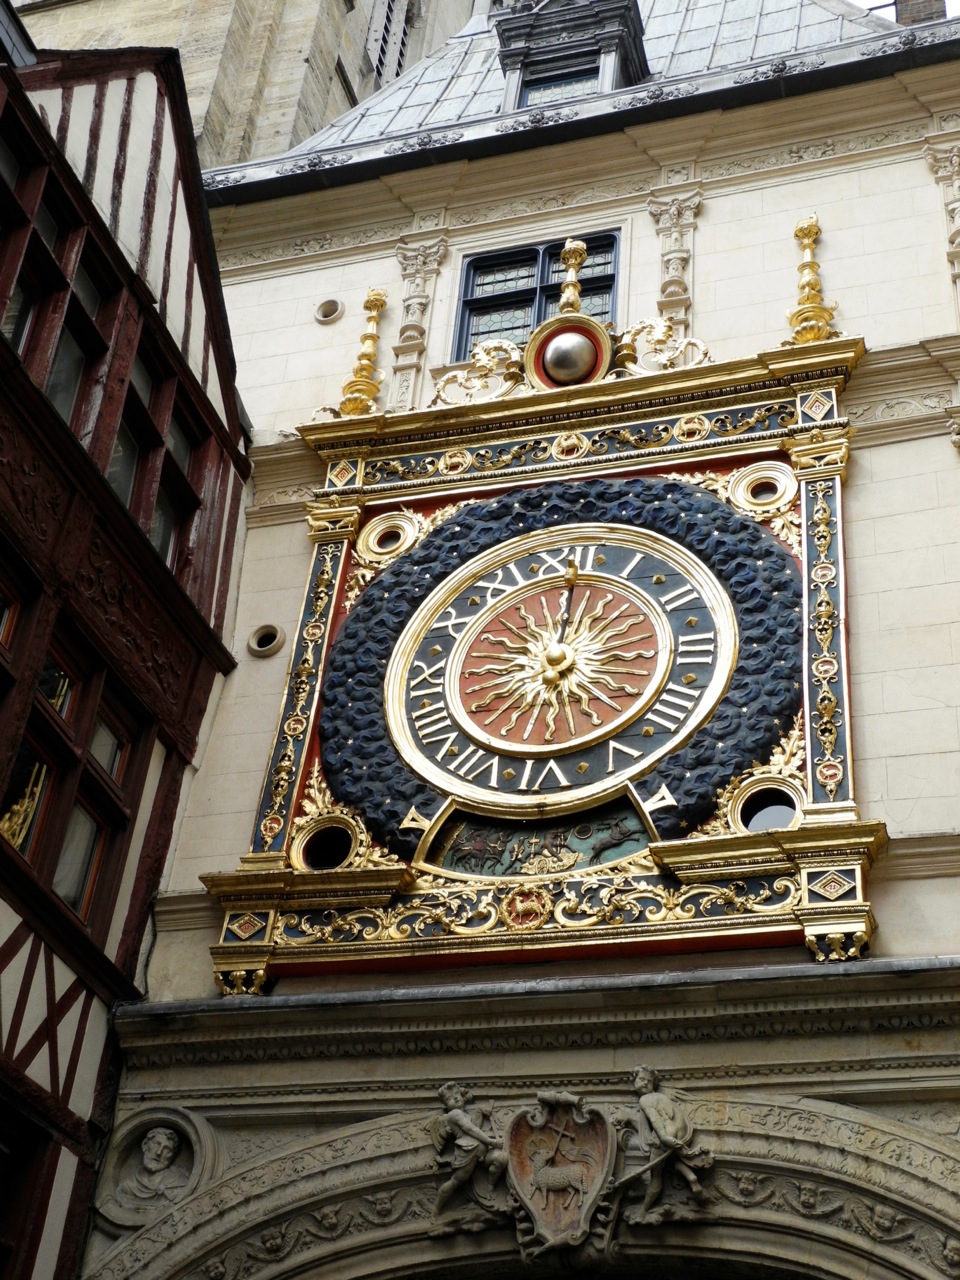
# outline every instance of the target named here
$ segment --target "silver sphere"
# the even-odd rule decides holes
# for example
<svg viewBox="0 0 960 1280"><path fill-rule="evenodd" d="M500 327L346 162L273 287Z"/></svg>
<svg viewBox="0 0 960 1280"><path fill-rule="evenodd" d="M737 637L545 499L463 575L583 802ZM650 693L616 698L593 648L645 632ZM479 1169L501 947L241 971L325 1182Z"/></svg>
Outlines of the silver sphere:
<svg viewBox="0 0 960 1280"><path fill-rule="evenodd" d="M572 384L583 381L593 370L597 357L596 348L587 336L577 331L567 331L559 333L548 341L543 357L543 367L550 379L559 384Z"/></svg>

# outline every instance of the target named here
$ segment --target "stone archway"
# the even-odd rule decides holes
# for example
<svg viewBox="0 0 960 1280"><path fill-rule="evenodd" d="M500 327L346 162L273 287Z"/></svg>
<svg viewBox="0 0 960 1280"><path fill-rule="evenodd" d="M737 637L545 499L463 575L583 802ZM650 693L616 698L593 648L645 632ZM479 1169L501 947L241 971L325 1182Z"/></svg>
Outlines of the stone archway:
<svg viewBox="0 0 960 1280"><path fill-rule="evenodd" d="M617 1204L607 1235L597 1229L577 1247L589 1274L617 1277L643 1267L659 1280L722 1275L745 1280L791 1280L795 1277L960 1278L960 1147L956 1142L851 1108L801 1099L667 1095L696 1135L697 1150L711 1153L702 1203L692 1199L682 1178L668 1180L655 1212L628 1211L612 1196L599 1205ZM570 1261L560 1250L530 1246L530 1227L514 1212L489 1212L464 1189L460 1204L437 1220L437 1111L354 1125L294 1150L206 1180L150 1224L109 1248L86 1272L88 1280L287 1280L442 1276L447 1280L550 1275ZM638 1102L626 1096L591 1110L622 1119ZM506 1133L512 1112L498 1107L491 1118L498 1133ZM540 1098L571 1100L570 1095L541 1094Z"/></svg>

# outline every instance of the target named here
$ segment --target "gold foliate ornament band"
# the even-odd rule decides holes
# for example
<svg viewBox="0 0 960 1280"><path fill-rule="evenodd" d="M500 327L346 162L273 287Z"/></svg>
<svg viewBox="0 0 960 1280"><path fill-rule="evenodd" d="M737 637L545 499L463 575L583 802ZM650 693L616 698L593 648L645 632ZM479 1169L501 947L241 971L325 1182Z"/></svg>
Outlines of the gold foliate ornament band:
<svg viewBox="0 0 960 1280"><path fill-rule="evenodd" d="M351 378L343 383L343 396L338 410L342 416L362 416L375 412L377 408L376 400L384 375L376 366L379 338L378 331L379 315L386 305L387 293L382 289L370 289L364 304L364 310L368 317L366 330L361 339L360 353Z"/></svg>

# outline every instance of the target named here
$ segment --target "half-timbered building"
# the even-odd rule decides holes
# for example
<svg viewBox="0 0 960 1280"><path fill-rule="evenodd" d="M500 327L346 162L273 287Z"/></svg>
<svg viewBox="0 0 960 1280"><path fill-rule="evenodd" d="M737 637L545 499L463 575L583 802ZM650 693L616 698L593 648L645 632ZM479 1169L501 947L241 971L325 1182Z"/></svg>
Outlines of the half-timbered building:
<svg viewBox="0 0 960 1280"><path fill-rule="evenodd" d="M0 1272L6 1280L43 1280L75 1274L98 1160L110 1124L119 1063L107 1029L111 1007L142 995L144 933L167 853L182 785L212 689L235 665L222 641L243 485L249 471L234 366L179 62L173 52L38 55L7 4L0 12L0 279L0 1084Z"/></svg>

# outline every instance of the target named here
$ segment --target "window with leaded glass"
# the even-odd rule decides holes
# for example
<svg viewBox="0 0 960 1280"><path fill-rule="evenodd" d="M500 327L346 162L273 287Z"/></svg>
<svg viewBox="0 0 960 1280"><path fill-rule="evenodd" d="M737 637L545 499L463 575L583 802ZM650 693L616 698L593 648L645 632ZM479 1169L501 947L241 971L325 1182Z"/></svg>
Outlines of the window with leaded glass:
<svg viewBox="0 0 960 1280"><path fill-rule="evenodd" d="M5 844L56 898L95 933L106 925L122 869L122 858L143 779L146 744L141 739L131 701L112 686L106 672L77 637L64 637L46 654L36 677L33 703L22 738L16 744L0 797L0 846Z"/></svg>
<svg viewBox="0 0 960 1280"><path fill-rule="evenodd" d="M482 255L470 259L465 263L454 359L466 360L476 343L496 338L510 340L522 346L536 326L558 310L565 270L559 256L566 240L557 240L546 244ZM615 291L618 239L616 233L603 233L585 238L588 256L580 273L582 310L603 323L615 319Z"/></svg>
<svg viewBox="0 0 960 1280"><path fill-rule="evenodd" d="M585 74L575 74L539 82L525 83L521 95L521 107L543 107L581 98L597 92L599 87L599 76L597 71Z"/></svg>

